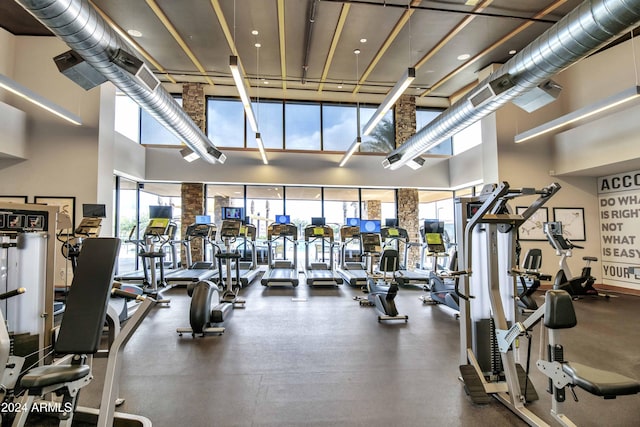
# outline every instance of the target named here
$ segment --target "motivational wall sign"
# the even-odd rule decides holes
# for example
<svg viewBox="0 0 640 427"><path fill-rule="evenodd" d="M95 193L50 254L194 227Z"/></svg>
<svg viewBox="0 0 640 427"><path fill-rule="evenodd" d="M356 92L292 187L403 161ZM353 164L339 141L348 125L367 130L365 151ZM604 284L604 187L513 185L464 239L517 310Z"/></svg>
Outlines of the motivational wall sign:
<svg viewBox="0 0 640 427"><path fill-rule="evenodd" d="M602 268L602 283L636 289L640 289L640 171L636 171L598 178L599 209Z"/></svg>

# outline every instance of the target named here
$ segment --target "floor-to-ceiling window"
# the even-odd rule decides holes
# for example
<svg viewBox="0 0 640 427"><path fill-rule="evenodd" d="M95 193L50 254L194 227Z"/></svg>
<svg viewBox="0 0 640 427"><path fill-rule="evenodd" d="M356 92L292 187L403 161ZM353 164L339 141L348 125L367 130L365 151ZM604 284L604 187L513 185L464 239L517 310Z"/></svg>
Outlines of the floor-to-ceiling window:
<svg viewBox="0 0 640 427"><path fill-rule="evenodd" d="M116 196L118 199L118 210L116 213L118 226L116 232L116 236L120 238L123 243L121 245L118 260L118 273L136 270L138 264L137 256L138 248L135 243L131 243L130 239L138 239L139 229L137 220L138 216L137 205L138 207L138 186L137 182L121 177L117 177L117 185L118 193Z"/></svg>
<svg viewBox="0 0 640 427"><path fill-rule="evenodd" d="M396 218L396 191L392 189L361 189L361 195L362 199L361 216L364 219L368 219L381 220L383 226L385 219L392 219Z"/></svg>
<svg viewBox="0 0 640 427"><path fill-rule="evenodd" d="M280 186L246 186L246 200L248 213L257 229L257 239L259 240L257 245L258 259L259 263L266 263L267 246L266 244L267 236L267 226L275 221L276 215L284 215L284 188Z"/></svg>
<svg viewBox="0 0 640 427"><path fill-rule="evenodd" d="M321 188L317 187L287 187L285 203L287 213L291 218L291 222L298 227L298 237L299 241L298 250L298 261L302 262L306 249L310 250L310 260L316 259L316 246L314 245L307 247L304 241L304 230L306 226L310 224L313 217L322 217L322 207Z"/></svg>
<svg viewBox="0 0 640 427"><path fill-rule="evenodd" d="M168 254L165 258L166 265L176 266L180 259L181 245L170 240L181 240L181 184L155 183L144 183L141 187L139 192L140 208L140 226L142 233L150 221L150 206L163 206L170 207L171 215L171 222L175 229L175 234L171 235L163 236L156 241L156 248L160 248Z"/></svg>

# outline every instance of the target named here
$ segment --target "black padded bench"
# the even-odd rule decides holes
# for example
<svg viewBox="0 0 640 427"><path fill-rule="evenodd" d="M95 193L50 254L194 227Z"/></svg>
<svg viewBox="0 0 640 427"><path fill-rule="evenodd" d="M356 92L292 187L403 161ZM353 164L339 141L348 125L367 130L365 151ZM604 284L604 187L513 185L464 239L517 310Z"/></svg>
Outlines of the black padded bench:
<svg viewBox="0 0 640 427"><path fill-rule="evenodd" d="M77 403L77 396L81 388L89 384L92 379L91 368L87 361L87 356L97 353L101 338L113 281L115 266L121 241L116 238L89 238L84 240L66 302L66 309L64 313L54 351L58 356L71 355L70 365L49 365L34 368L27 372L20 381L20 386L26 390L19 407L25 409L16 416L13 426L24 426L35 399L51 392L63 396L62 411L58 414L61 426L70 426Z"/></svg>
<svg viewBox="0 0 640 427"><path fill-rule="evenodd" d="M554 342L555 338L549 342L554 346L554 353L560 354L559 360L548 361L539 361L538 365L543 372L553 380L557 387L576 386L594 395L600 396L606 399L613 399L618 396L635 394L640 393L640 383L636 380L617 373L590 367L579 363L564 361L562 357L562 346ZM554 336L554 330L570 328L578 324L573 306L571 295L564 290L549 290L545 296L545 306L544 323L546 327L550 329L550 335Z"/></svg>

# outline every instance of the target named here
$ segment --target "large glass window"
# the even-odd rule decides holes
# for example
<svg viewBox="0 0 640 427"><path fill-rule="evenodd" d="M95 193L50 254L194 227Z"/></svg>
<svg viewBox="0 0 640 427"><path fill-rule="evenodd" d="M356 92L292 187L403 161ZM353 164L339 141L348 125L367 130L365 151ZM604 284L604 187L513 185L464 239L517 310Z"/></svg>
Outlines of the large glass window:
<svg viewBox="0 0 640 427"><path fill-rule="evenodd" d="M365 152L380 152L387 153L395 149L395 129L393 115L393 110L389 110L376 126L370 134L366 136L362 136L362 143L360 147L360 151ZM373 115L377 108L378 107L361 107L361 126L363 127Z"/></svg>
<svg viewBox="0 0 640 427"><path fill-rule="evenodd" d="M307 225L311 224L311 217L322 217L322 209L321 188L317 187L287 187L285 205L287 215L290 215L292 223L298 227L298 236L300 243L298 246L298 259L302 264L305 257L304 230ZM308 248L309 252L310 260L321 259L322 249L321 245L318 253L318 247L314 245Z"/></svg>
<svg viewBox="0 0 640 427"><path fill-rule="evenodd" d="M424 109L416 109L416 131L420 130L427 125L443 112L438 110ZM439 155L452 155L452 140L453 139L449 138L439 144L426 152L426 154Z"/></svg>
<svg viewBox="0 0 640 427"><path fill-rule="evenodd" d="M320 119L320 104L316 103L295 103L291 102L285 104L285 148L293 150L321 150Z"/></svg>
<svg viewBox="0 0 640 427"><path fill-rule="evenodd" d="M347 151L357 136L357 110L355 105L341 105L323 104L322 109L323 135L323 150L334 151Z"/></svg>
<svg viewBox="0 0 640 427"><path fill-rule="evenodd" d="M140 143L148 145L181 145L182 141L157 121L149 114L145 110L141 110L140 127ZM182 98L173 98L181 107L182 105Z"/></svg>
<svg viewBox="0 0 640 427"><path fill-rule="evenodd" d="M453 154L456 155L461 153L482 143L482 129L481 122L479 119L478 121L469 126L463 130L459 132L453 136Z"/></svg>
<svg viewBox="0 0 640 427"><path fill-rule="evenodd" d="M244 147L244 111L242 103L238 100L230 99L207 99L207 135L215 145L222 147Z"/></svg>
<svg viewBox="0 0 640 427"><path fill-rule="evenodd" d="M140 122L140 109L136 102L126 95L118 93L115 98L115 131L132 140L132 141L139 142L140 138Z"/></svg>
<svg viewBox="0 0 640 427"><path fill-rule="evenodd" d="M137 254L137 246L129 241L130 238L137 239L139 229L137 220L138 216L137 207L137 182L120 177L118 180L119 191L117 195L119 199L118 210L115 214L118 219L118 228L116 236L122 240L123 244L121 245L118 260L118 273L124 273L136 270L138 265Z"/></svg>
<svg viewBox="0 0 640 427"><path fill-rule="evenodd" d="M284 189L280 186L247 186L246 192L247 204L247 209L254 225L256 225L258 239L266 240L267 236L267 229L268 225L274 222L276 215L284 214Z"/></svg>
<svg viewBox="0 0 640 427"><path fill-rule="evenodd" d="M175 225L175 234L164 236L164 240L158 242L158 247L162 247L163 251L168 254L165 258L165 262L169 264L172 268L177 266L180 262L181 245L172 243L171 240L181 240L181 184L153 183L145 183L139 192L140 208L140 230L142 235L150 219L149 210L149 206L171 206L172 216L171 222Z"/></svg>
<svg viewBox="0 0 640 427"><path fill-rule="evenodd" d="M346 225L346 218L360 218L359 203L359 191L355 188L324 188L324 212L326 223L334 228L334 237L339 241L339 229L342 225Z"/></svg>
<svg viewBox="0 0 640 427"><path fill-rule="evenodd" d="M257 118L258 126L265 148L283 149L283 105L282 101L264 101L262 100L258 103L252 103L252 107ZM247 147L252 148L257 148L255 136L247 120L246 128L247 132Z"/></svg>
<svg viewBox="0 0 640 427"><path fill-rule="evenodd" d="M396 203L395 190L391 189L361 189L362 200L361 217L364 219L380 219L384 225L384 219L389 219L396 218Z"/></svg>

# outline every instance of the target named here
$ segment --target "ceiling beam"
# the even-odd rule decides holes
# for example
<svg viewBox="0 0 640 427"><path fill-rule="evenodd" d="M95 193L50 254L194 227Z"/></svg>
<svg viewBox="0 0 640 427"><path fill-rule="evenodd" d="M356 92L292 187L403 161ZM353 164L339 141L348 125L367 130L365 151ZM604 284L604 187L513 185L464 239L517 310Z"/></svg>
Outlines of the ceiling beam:
<svg viewBox="0 0 640 427"><path fill-rule="evenodd" d="M323 70L318 88L318 92L322 92L324 85L325 80L328 74L335 52L338 43L348 15L351 5L347 3L343 4L336 28L335 28L333 37Z"/></svg>
<svg viewBox="0 0 640 427"><path fill-rule="evenodd" d="M133 39L129 35L129 34L120 27L102 10L95 4L93 0L89 0L89 2L98 13L117 34L126 41L129 45L149 62L172 83L176 84L177 82L159 62L153 57Z"/></svg>
<svg viewBox="0 0 640 427"><path fill-rule="evenodd" d="M279 37L280 58L281 72L282 90L286 92L286 80L287 76L286 69L286 55L285 24L285 11L284 0L277 0L278 27Z"/></svg>
<svg viewBox="0 0 640 427"><path fill-rule="evenodd" d="M170 21L154 0L145 0L147 4L155 14L179 45L208 83L213 86L215 84L207 74L206 71L195 55Z"/></svg>
<svg viewBox="0 0 640 427"><path fill-rule="evenodd" d="M428 95L458 74L486 55L490 52L504 43L535 23L536 21L532 20L522 24L471 58L465 63L448 74L419 95L420 97L424 97ZM538 19L543 17L551 13L566 2L568 0L557 0L557 1L548 6L544 9L536 14L533 18Z"/></svg>
<svg viewBox="0 0 640 427"><path fill-rule="evenodd" d="M358 81L352 93L355 94L359 91L366 80L395 39L406 24L411 16L416 11L411 7L418 6L421 2L421 0L412 0L409 6L402 15L393 28L371 62L365 70L362 76Z"/></svg>

